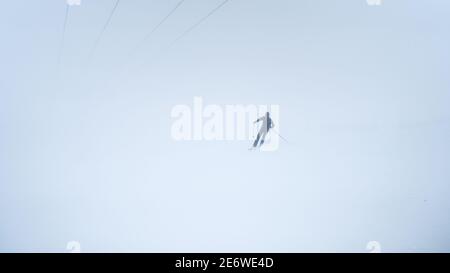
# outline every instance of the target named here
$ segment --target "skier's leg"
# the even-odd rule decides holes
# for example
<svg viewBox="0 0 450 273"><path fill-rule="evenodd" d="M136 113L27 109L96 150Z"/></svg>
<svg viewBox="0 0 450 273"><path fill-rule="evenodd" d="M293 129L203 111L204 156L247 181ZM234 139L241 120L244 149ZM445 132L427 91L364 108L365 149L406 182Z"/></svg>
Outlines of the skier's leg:
<svg viewBox="0 0 450 273"><path fill-rule="evenodd" d="M260 146L262 146L264 144L265 138L267 134L267 132L263 132L261 136L261 141L259 145Z"/></svg>
<svg viewBox="0 0 450 273"><path fill-rule="evenodd" d="M260 138L261 133L259 132L257 135L257 137L253 144L253 147L256 147L258 144L258 142Z"/></svg>

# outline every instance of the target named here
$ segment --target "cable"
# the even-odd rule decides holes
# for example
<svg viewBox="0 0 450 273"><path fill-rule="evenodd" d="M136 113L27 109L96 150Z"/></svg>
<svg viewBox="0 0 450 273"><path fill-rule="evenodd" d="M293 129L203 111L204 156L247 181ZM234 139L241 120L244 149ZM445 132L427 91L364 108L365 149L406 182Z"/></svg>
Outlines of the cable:
<svg viewBox="0 0 450 273"><path fill-rule="evenodd" d="M199 20L194 24L186 30L172 42L169 46L170 47L177 43L177 42L183 38L196 28L205 21L211 16L224 6L226 3L230 1L231 0L225 0L222 2L212 10L205 16Z"/></svg>
<svg viewBox="0 0 450 273"><path fill-rule="evenodd" d="M175 44L184 37L191 32L210 17L226 4L226 3L230 1L231 0L224 0L207 14L187 29L180 35L175 39L164 49L161 51L163 52L168 50ZM183 1L180 1L177 5L169 14L169 15L165 17L162 22L163 22L172 14L176 11ZM126 65L123 66L126 67ZM152 31L150 34L151 35Z"/></svg>
<svg viewBox="0 0 450 273"><path fill-rule="evenodd" d="M174 14L178 9L185 1L186 0L182 0L178 2L173 9L171 9L169 13L155 26L153 28L140 42L136 45L131 53L131 54L135 51L139 49L139 47L145 43L153 34L154 33L164 24L166 20L170 18L172 14Z"/></svg>
<svg viewBox="0 0 450 273"><path fill-rule="evenodd" d="M103 27L101 31L97 37L95 41L94 45L89 55L89 59L91 60L94 55L102 37L107 29L114 14L120 2L120 0L116 0L115 4L109 15L109 16Z"/></svg>
<svg viewBox="0 0 450 273"><path fill-rule="evenodd" d="M69 7L71 7L67 4L66 3L66 8L64 20L63 26L63 30L61 40L59 49L58 54L58 61L57 59L58 70L59 70L61 63L62 55L64 47L65 41L65 37L66 33L67 25L69 14Z"/></svg>
<svg viewBox="0 0 450 273"><path fill-rule="evenodd" d="M169 13L164 16L159 22L158 24L154 26L148 34L140 41L129 51L127 56L125 58L123 66L123 70L125 70L129 62L131 62L134 56L134 55L139 49L142 45L144 45L147 40L149 40L152 35L170 18L179 8L186 0L180 0L169 12Z"/></svg>

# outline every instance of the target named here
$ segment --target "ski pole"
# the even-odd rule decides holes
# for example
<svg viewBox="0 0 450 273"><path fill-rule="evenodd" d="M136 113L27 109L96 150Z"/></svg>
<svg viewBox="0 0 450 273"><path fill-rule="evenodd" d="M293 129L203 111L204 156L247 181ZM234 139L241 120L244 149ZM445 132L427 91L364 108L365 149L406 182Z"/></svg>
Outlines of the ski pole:
<svg viewBox="0 0 450 273"><path fill-rule="evenodd" d="M278 130L273 129L276 134L287 143L291 143L287 140L276 131Z"/></svg>

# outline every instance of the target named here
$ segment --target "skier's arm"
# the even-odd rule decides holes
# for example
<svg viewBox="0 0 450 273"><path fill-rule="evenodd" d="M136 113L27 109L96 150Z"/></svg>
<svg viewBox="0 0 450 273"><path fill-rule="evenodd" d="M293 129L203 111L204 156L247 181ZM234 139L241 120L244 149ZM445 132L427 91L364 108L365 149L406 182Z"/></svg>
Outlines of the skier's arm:
<svg viewBox="0 0 450 273"><path fill-rule="evenodd" d="M262 118L259 118L255 121L253 122L256 123L262 120L264 117L260 117Z"/></svg>

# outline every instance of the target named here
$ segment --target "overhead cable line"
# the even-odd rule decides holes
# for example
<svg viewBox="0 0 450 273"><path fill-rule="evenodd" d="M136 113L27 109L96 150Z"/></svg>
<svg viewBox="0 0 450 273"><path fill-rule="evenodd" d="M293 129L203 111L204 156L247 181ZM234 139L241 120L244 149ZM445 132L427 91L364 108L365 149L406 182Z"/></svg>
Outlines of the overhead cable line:
<svg viewBox="0 0 450 273"><path fill-rule="evenodd" d="M207 14L187 29L172 42L169 46L170 47L177 43L177 42L183 38L195 29L210 17L220 9L228 2L231 0L224 0Z"/></svg>
<svg viewBox="0 0 450 273"><path fill-rule="evenodd" d="M116 1L113 8L110 13L101 31L97 37L94 44L93 48L91 50L89 57L90 61L92 59L102 38L108 27L111 21L112 17L113 17L118 6L120 2L120 0L116 0Z"/></svg>
<svg viewBox="0 0 450 273"><path fill-rule="evenodd" d="M63 51L64 47L65 41L66 32L68 19L69 15L69 11L70 5L66 4L66 7L64 19L63 28L61 40L58 52L58 57L57 61L58 69L60 68L62 56Z"/></svg>
<svg viewBox="0 0 450 273"><path fill-rule="evenodd" d="M170 11L155 27L146 35L144 39L142 39L140 43L134 48L137 49L149 39L153 34L154 33L163 25L166 20L170 18L172 14L174 14L177 9L186 1L184 0L182 0L178 2L174 8L170 10Z"/></svg>
<svg viewBox="0 0 450 273"><path fill-rule="evenodd" d="M153 27L142 40L135 45L130 51L127 58L131 59L133 58L134 54L138 51L140 47L144 45L159 28L175 13L186 0L181 0L161 19L158 23L158 24Z"/></svg>

